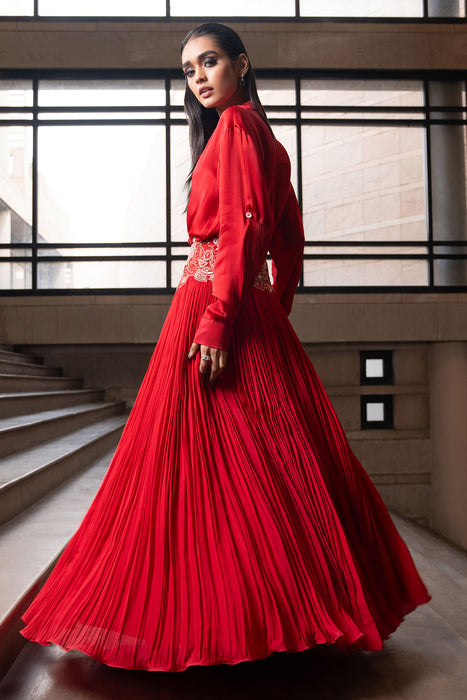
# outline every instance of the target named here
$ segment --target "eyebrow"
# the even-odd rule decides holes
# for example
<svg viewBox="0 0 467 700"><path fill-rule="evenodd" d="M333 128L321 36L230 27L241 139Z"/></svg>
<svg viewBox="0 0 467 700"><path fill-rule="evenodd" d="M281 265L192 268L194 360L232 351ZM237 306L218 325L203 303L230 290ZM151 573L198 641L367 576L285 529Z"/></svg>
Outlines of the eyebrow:
<svg viewBox="0 0 467 700"><path fill-rule="evenodd" d="M214 50L209 50L200 54L197 58L198 61L202 60L202 59L211 54L213 54L217 56L219 54ZM191 64L191 61L185 61L182 66L182 68L184 68Z"/></svg>

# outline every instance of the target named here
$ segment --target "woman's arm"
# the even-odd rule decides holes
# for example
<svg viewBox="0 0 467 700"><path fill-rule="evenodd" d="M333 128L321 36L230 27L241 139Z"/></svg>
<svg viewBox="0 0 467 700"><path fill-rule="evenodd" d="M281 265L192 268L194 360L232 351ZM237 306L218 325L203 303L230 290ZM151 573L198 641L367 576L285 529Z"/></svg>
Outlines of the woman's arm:
<svg viewBox="0 0 467 700"><path fill-rule="evenodd" d="M302 218L296 196L291 183L285 207L278 227L274 234L270 248L272 259L272 265L273 287L279 296L282 306L288 316L291 310L294 296L300 277L303 265L304 235Z"/></svg>
<svg viewBox="0 0 467 700"><path fill-rule="evenodd" d="M213 278L213 292L216 300L206 308L194 337L197 344L221 350L228 350L234 322L238 314L242 298L251 287L265 259L270 242L272 224L267 177L264 171L261 145L256 137L250 134L235 118L236 110L229 110L224 116L230 119L225 120L220 138L218 172L219 194L219 243Z"/></svg>

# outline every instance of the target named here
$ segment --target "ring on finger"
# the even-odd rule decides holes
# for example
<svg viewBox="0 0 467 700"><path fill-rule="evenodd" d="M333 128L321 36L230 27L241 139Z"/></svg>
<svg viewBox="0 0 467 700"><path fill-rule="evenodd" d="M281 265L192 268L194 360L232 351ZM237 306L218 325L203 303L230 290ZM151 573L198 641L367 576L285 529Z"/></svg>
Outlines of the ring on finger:
<svg viewBox="0 0 467 700"><path fill-rule="evenodd" d="M206 354L202 354L201 357L201 359L207 361L211 361L211 356Z"/></svg>

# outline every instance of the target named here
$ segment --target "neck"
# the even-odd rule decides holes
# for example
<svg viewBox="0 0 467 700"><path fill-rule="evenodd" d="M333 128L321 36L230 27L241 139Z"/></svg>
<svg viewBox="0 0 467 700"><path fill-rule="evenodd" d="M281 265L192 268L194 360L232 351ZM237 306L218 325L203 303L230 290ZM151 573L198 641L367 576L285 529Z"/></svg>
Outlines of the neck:
<svg viewBox="0 0 467 700"><path fill-rule="evenodd" d="M221 106L215 107L220 117L224 110L231 106L236 105L242 104L249 100L249 96L245 88L240 88L232 97L231 99Z"/></svg>

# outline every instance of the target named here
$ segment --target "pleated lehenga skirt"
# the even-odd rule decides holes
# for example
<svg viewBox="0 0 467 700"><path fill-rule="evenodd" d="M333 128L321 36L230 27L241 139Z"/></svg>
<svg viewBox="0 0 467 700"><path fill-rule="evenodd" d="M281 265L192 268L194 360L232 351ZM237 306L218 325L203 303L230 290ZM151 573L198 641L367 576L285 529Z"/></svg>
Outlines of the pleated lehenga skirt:
<svg viewBox="0 0 467 700"><path fill-rule="evenodd" d="M205 307L214 300L211 279L191 256L174 298L132 411L103 482L88 511L45 584L21 619L28 624L20 631L28 640L79 650L111 666L138 669L180 671L191 665L231 664L265 657L276 651L300 651L321 643L379 651L405 615L430 597L380 497L349 445L323 386L269 283L265 268L244 302L234 328L227 369L213 389L199 376L199 355L189 361L187 354ZM196 243L196 247L215 257L215 245Z"/></svg>

